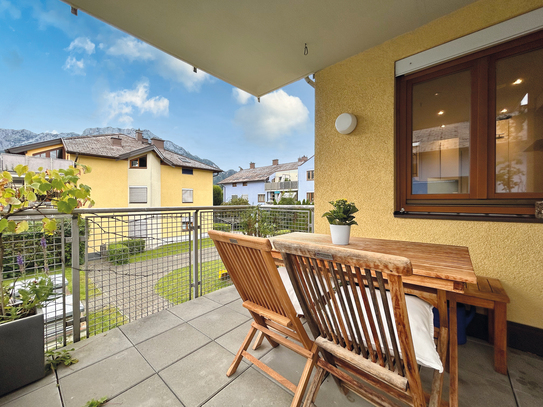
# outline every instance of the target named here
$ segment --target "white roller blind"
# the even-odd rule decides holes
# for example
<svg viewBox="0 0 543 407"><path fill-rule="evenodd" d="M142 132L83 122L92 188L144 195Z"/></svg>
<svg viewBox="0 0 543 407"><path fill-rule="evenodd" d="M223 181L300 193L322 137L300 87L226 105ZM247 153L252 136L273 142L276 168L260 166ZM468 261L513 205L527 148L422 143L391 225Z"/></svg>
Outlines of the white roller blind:
<svg viewBox="0 0 543 407"><path fill-rule="evenodd" d="M134 187L132 186L130 187L129 188L129 203L133 204L136 203L147 203L147 187L143 186Z"/></svg>
<svg viewBox="0 0 543 407"><path fill-rule="evenodd" d="M182 202L185 203L193 203L193 190L191 189L183 189L182 192Z"/></svg>

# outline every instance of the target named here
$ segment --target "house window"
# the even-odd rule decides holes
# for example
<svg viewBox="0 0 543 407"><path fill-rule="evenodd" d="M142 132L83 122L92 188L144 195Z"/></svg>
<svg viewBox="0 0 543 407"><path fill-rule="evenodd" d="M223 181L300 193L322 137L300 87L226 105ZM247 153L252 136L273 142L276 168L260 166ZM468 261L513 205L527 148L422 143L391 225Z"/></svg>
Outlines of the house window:
<svg viewBox="0 0 543 407"><path fill-rule="evenodd" d="M44 151L40 153L33 154L34 157L42 157L63 159L64 157L64 149L62 148L58 148L56 149L55 149Z"/></svg>
<svg viewBox="0 0 543 407"><path fill-rule="evenodd" d="M311 170L307 171L307 180L310 181L314 180L314 170Z"/></svg>
<svg viewBox="0 0 543 407"><path fill-rule="evenodd" d="M231 199L233 200L237 200L238 199L238 195L232 195Z"/></svg>
<svg viewBox="0 0 543 407"><path fill-rule="evenodd" d="M147 157L145 156L143 156L138 158L130 160L130 168L147 168Z"/></svg>
<svg viewBox="0 0 543 407"><path fill-rule="evenodd" d="M248 200L248 195L245 194L241 196L242 199L247 200Z"/></svg>
<svg viewBox="0 0 543 407"><path fill-rule="evenodd" d="M182 168L182 174L189 175L193 175L193 169L186 168Z"/></svg>
<svg viewBox="0 0 543 407"><path fill-rule="evenodd" d="M193 189L182 189L182 203L193 203Z"/></svg>
<svg viewBox="0 0 543 407"><path fill-rule="evenodd" d="M247 182L243 182L242 186L247 186Z"/></svg>
<svg viewBox="0 0 543 407"><path fill-rule="evenodd" d="M261 203L265 202L265 194L258 194L258 202Z"/></svg>
<svg viewBox="0 0 543 407"><path fill-rule="evenodd" d="M306 197L307 201L310 202L314 202L314 192L307 192Z"/></svg>
<svg viewBox="0 0 543 407"><path fill-rule="evenodd" d="M543 31L444 64L398 78L397 121L397 158L396 162L397 192L396 210L403 212L528 215L534 215L534 202L543 199L543 77L540 73L543 69Z"/></svg>
<svg viewBox="0 0 543 407"><path fill-rule="evenodd" d="M129 189L129 203L132 204L136 204L147 203L147 187L143 186L130 186Z"/></svg>
<svg viewBox="0 0 543 407"><path fill-rule="evenodd" d="M233 183L232 186L233 187L237 187L237 183Z"/></svg>

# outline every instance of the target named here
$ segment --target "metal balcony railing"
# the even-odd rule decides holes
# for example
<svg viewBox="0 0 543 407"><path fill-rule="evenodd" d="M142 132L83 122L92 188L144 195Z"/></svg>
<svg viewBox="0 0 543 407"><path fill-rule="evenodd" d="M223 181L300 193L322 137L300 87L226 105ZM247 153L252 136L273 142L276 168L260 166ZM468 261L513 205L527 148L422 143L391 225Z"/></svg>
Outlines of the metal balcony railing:
<svg viewBox="0 0 543 407"><path fill-rule="evenodd" d="M293 190L297 190L298 188L298 181L286 181L282 182L273 182L265 183L265 190L268 191L276 191Z"/></svg>
<svg viewBox="0 0 543 407"><path fill-rule="evenodd" d="M25 220L29 220L29 230L19 234L3 233L4 254L3 269L3 285L24 286L25 281L50 277L56 289L44 308L46 349L53 349L111 329L232 284L229 276L208 234L209 229L264 236L270 236L298 231L313 233L313 206L286 206L268 205L258 206L224 206L215 207L134 208L88 209L77 210L73 215L64 215L52 210L44 210L39 213L25 212ZM45 236L40 231L43 214L57 219L59 227L53 236Z"/></svg>

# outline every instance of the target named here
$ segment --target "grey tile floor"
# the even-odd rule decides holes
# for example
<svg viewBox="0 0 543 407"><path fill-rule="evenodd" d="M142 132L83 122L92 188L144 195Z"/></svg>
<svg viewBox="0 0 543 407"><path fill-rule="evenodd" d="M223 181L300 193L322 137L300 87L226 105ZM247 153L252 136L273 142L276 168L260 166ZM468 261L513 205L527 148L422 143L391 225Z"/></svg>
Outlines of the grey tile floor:
<svg viewBox="0 0 543 407"><path fill-rule="evenodd" d="M89 400L108 397L110 406L146 407L179 406L191 407L202 406L289 406L293 395L245 360L230 379L225 374L249 328L250 316L243 307L234 287L230 287L150 316L70 346L76 348L72 353L80 362L70 367L62 367L58 372L58 387L53 374L24 388L0 398L0 406L11 407L39 406L44 407L83 407ZM520 406L525 407L543 406L543 358L514 350L509 353L509 375L497 374L493 368L493 348L484 342L470 339L467 344L459 347L459 397L461 406L478 407ZM251 353L292 381L298 382L305 359L281 347L274 349L265 341L260 349ZM340 393L332 379L328 378L321 388L316 403L318 407L341 406L370 406L352 392L345 396ZM425 386L430 386L431 370L422 369L422 374Z"/></svg>

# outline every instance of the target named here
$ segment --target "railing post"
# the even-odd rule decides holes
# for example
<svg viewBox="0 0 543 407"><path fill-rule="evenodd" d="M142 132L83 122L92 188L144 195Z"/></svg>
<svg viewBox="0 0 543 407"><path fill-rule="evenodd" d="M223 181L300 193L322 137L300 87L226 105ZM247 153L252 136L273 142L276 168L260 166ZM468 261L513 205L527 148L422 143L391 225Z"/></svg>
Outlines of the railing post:
<svg viewBox="0 0 543 407"><path fill-rule="evenodd" d="M80 341L80 272L79 245L80 241L78 219L78 215L73 215L71 222L72 266L72 290L73 300L72 304L73 318L73 338L74 342Z"/></svg>
<svg viewBox="0 0 543 407"><path fill-rule="evenodd" d="M198 217L199 211L195 210L193 214L193 298L197 298L199 294L199 272L198 251L198 238L199 226Z"/></svg>

